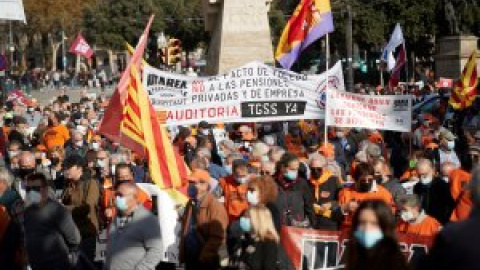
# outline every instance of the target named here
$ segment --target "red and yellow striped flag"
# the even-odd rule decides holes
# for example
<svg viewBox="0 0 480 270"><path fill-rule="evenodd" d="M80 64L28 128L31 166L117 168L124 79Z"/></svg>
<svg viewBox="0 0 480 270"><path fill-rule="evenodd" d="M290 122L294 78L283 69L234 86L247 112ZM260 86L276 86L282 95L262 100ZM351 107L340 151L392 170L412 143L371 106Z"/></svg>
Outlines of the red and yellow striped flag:
<svg viewBox="0 0 480 270"><path fill-rule="evenodd" d="M149 22L124 73L112 97L99 129L99 132L111 140L119 143L123 146L130 149L143 157L147 158L150 175L154 183L163 189L176 189L184 186L188 172L188 169L183 159L168 138L168 134L165 128L161 127L147 93L143 86L140 77L140 72L142 57L145 47L149 30L153 17L152 17Z"/></svg>
<svg viewBox="0 0 480 270"><path fill-rule="evenodd" d="M478 79L476 59L476 49L470 57L464 68L460 80L456 84L451 94L450 100L449 102L452 107L457 110L466 108L472 105L476 97L477 93L476 89L478 84Z"/></svg>

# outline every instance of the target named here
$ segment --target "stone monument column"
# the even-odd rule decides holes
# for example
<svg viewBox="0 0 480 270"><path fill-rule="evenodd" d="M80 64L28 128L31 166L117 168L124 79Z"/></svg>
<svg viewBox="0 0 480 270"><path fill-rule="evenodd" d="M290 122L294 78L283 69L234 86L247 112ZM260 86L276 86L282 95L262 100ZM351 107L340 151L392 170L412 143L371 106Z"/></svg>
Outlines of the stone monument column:
<svg viewBox="0 0 480 270"><path fill-rule="evenodd" d="M249 62L257 60L257 61L273 63L274 59L273 52L268 15L271 0L203 0L203 9L205 21L205 29L212 34L207 56L207 75L215 75L243 65Z"/></svg>
<svg viewBox="0 0 480 270"><path fill-rule="evenodd" d="M442 77L451 78L455 80L460 78L460 75L463 70L463 68L474 50L477 49L478 39L476 36L464 35L458 35L454 36L449 36L440 39L437 44L437 53L435 57L435 62L436 78ZM480 71L480 61L477 60L477 67Z"/></svg>

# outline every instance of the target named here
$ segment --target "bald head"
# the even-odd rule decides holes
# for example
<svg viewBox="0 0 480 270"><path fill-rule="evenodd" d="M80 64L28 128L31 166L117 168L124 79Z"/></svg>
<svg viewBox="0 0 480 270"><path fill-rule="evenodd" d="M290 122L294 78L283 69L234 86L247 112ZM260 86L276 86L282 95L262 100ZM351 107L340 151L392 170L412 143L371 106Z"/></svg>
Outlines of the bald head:
<svg viewBox="0 0 480 270"><path fill-rule="evenodd" d="M35 156L32 152L26 151L22 151L19 157L19 164L21 168L35 168L36 164Z"/></svg>
<svg viewBox="0 0 480 270"><path fill-rule="evenodd" d="M417 165L417 170L419 175L433 175L434 171L432 162L428 159L419 159Z"/></svg>
<svg viewBox="0 0 480 270"><path fill-rule="evenodd" d="M136 200L138 197L138 195L139 191L137 186L136 185L136 184L130 182L126 182L119 185L117 191L118 189L118 193L123 195L124 196L130 196Z"/></svg>
<svg viewBox="0 0 480 270"><path fill-rule="evenodd" d="M452 171L456 168L454 164L451 162L443 162L441 166L441 170L442 176L444 176L448 177Z"/></svg>

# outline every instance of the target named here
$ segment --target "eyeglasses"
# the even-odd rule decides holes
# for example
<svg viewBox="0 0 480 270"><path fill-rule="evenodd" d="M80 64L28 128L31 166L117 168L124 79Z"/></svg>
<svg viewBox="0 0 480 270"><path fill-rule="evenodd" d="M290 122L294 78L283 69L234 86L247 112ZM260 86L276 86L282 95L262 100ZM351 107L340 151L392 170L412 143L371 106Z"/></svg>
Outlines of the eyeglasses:
<svg viewBox="0 0 480 270"><path fill-rule="evenodd" d="M39 192L43 189L43 186L28 186L25 188L26 192L34 191Z"/></svg>
<svg viewBox="0 0 480 270"><path fill-rule="evenodd" d="M370 182L374 180L374 177L372 176L366 176L368 177L363 177L359 179L359 182L363 182L365 183Z"/></svg>

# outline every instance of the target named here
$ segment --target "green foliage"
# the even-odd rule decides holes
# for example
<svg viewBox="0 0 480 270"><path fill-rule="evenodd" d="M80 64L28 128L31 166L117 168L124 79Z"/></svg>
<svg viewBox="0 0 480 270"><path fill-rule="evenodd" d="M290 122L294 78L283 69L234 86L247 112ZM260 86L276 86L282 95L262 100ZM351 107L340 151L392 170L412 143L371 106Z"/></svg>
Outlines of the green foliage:
<svg viewBox="0 0 480 270"><path fill-rule="evenodd" d="M201 43L206 42L207 38L207 35L204 29L204 25L202 9L202 4L200 0L157 0L164 10L165 15L164 19L166 23L165 33L166 35L180 39L182 43L182 48L186 51L192 51Z"/></svg>
<svg viewBox="0 0 480 270"><path fill-rule="evenodd" d="M84 26L87 39L94 44L114 49L125 50L125 42L128 42L134 46L137 42L144 29L147 22L151 14L156 15L151 28L150 35L164 30L163 10L151 0L104 0L99 1L97 5L85 10L84 17Z"/></svg>

